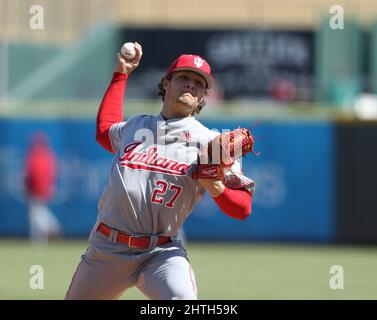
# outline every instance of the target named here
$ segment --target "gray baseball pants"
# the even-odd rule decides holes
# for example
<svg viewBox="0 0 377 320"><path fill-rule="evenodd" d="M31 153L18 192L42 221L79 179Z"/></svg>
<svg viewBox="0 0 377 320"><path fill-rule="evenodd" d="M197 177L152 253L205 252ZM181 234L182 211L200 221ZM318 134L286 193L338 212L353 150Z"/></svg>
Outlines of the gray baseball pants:
<svg viewBox="0 0 377 320"><path fill-rule="evenodd" d="M142 293L151 299L162 300L180 299L189 300L197 300L197 292L194 274L187 256L187 252L180 241L175 241L150 249L140 249L130 248L127 244L115 243L116 236L107 237L97 231L97 223L92 230L89 239L89 245L77 268L65 297L68 300L97 300L118 299L127 289L135 286L140 289Z"/></svg>

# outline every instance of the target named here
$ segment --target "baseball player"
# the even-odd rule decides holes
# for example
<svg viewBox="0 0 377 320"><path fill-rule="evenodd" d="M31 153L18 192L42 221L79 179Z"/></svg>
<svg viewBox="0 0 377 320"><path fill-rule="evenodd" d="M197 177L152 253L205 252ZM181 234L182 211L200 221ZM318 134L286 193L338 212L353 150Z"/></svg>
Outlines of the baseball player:
<svg viewBox="0 0 377 320"><path fill-rule="evenodd" d="M49 238L60 237L63 232L61 225L49 207L48 203L54 196L57 173L57 159L50 145L48 136L45 132L39 131L34 133L33 132L30 148L27 153L24 171L25 177L25 190L27 193L29 208L28 216L29 220L30 238L32 244L47 244Z"/></svg>
<svg viewBox="0 0 377 320"><path fill-rule="evenodd" d="M117 299L129 288L136 286L150 299L197 299L197 291L194 274L185 249L177 237L178 230L203 195L207 191L224 213L241 220L251 214L251 201L255 182L241 174L238 161L233 161L225 173L223 159L217 164L201 162L203 152L207 152L211 142L220 137L235 145L236 135L223 136L207 128L195 119L195 115L203 108L207 91L214 82L209 64L199 56L183 54L174 61L159 85L163 102L162 111L157 115L136 115L123 122L123 100L128 79L139 64L142 56L142 46L135 41L136 56L130 61L118 53L114 74L98 111L96 138L99 144L114 155L108 183L99 201L97 221L90 234L88 248L82 257L66 295L65 299ZM243 137L240 141L243 155L250 142Z"/></svg>

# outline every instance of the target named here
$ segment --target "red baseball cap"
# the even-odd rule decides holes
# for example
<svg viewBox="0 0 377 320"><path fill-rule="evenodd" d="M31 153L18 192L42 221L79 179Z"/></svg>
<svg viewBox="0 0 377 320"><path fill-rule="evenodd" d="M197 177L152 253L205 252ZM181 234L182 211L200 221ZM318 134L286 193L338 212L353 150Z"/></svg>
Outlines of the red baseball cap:
<svg viewBox="0 0 377 320"><path fill-rule="evenodd" d="M182 71L186 70L195 72L201 75L206 81L208 89L213 85L214 80L211 74L211 68L207 61L201 57L197 55L186 54L182 54L172 63L167 72L167 76L177 71Z"/></svg>

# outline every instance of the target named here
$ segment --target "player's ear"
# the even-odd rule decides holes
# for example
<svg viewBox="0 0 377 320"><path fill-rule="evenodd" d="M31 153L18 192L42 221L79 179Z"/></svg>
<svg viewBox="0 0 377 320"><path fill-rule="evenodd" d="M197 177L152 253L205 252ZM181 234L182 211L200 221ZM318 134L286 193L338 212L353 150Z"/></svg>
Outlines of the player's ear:
<svg viewBox="0 0 377 320"><path fill-rule="evenodd" d="M162 85L164 90L166 91L169 83L169 80L165 78L162 80Z"/></svg>

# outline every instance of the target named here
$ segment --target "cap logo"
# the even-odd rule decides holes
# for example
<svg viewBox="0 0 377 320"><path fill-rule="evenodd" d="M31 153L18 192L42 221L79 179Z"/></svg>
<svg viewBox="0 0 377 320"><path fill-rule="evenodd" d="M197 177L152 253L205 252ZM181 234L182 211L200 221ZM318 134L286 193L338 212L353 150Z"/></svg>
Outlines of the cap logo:
<svg viewBox="0 0 377 320"><path fill-rule="evenodd" d="M195 57L194 59L194 63L196 67L200 69L203 65L204 61L204 60L199 57Z"/></svg>

